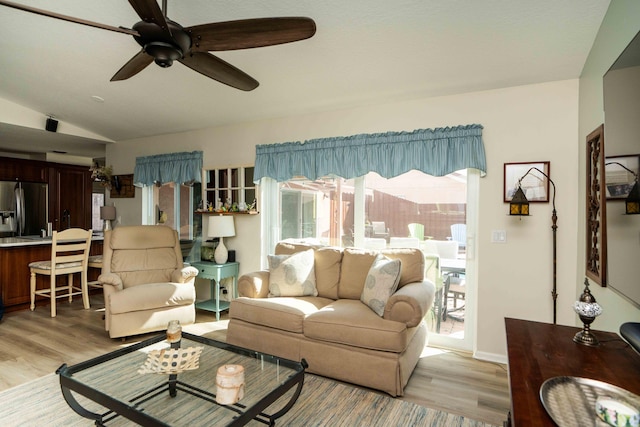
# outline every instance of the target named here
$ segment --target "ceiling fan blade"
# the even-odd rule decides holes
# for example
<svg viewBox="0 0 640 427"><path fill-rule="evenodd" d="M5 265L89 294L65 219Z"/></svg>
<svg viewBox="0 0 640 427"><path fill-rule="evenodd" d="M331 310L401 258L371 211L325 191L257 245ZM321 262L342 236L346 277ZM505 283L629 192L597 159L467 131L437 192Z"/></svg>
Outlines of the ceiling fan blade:
<svg viewBox="0 0 640 427"><path fill-rule="evenodd" d="M145 50L141 50L141 51L132 57L111 79L111 81L118 81L127 79L135 75L141 71L153 62L154 58L143 51Z"/></svg>
<svg viewBox="0 0 640 427"><path fill-rule="evenodd" d="M172 36L165 17L156 0L129 0L129 2L141 19L146 22L153 22L159 26L170 36Z"/></svg>
<svg viewBox="0 0 640 427"><path fill-rule="evenodd" d="M250 91L256 88L259 84L257 81L242 71L230 64L215 56L205 52L193 52L178 60L191 69L217 81L241 90Z"/></svg>
<svg viewBox="0 0 640 427"><path fill-rule="evenodd" d="M93 27L107 30L131 35L134 36L139 36L139 32L129 29L120 27L116 27L108 25L86 20L73 17L48 11L3 0L0 0L0 5L2 5L20 10L70 22Z"/></svg>
<svg viewBox="0 0 640 427"><path fill-rule="evenodd" d="M219 51L251 48L282 44L310 38L316 33L316 24L312 19L305 17L280 17L278 18L262 18L230 21L193 26L185 29L191 36L193 45L191 51Z"/></svg>

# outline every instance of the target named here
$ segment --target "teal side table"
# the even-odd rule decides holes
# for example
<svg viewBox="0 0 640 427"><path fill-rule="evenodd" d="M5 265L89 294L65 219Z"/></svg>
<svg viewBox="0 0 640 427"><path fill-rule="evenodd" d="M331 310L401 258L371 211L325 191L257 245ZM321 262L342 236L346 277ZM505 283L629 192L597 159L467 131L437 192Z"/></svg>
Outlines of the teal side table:
<svg viewBox="0 0 640 427"><path fill-rule="evenodd" d="M211 296L210 300L196 302L196 308L216 313L216 320L219 321L220 317L220 312L229 308L230 302L220 300L220 280L231 277L233 278L233 283L231 289L231 299L238 297L237 283L239 272L239 263L235 262L229 262L225 264L217 264L213 262L201 261L190 263L193 267L198 269L198 278L210 280Z"/></svg>

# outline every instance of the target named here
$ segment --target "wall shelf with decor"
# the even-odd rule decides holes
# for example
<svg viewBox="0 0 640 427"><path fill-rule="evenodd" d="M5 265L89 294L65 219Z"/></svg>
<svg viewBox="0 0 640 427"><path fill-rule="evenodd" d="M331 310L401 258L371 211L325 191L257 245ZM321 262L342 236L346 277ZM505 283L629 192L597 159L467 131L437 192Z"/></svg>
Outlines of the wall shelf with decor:
<svg viewBox="0 0 640 427"><path fill-rule="evenodd" d="M256 188L253 182L254 170L253 166L247 167L235 167L204 170L203 184L203 205L199 210L203 212L210 207L219 213L222 207L225 205L228 211L231 207L234 212L241 212L254 211L256 207L254 203L256 199Z"/></svg>
<svg viewBox="0 0 640 427"><path fill-rule="evenodd" d="M260 213L257 211L249 211L227 212L205 211L195 211L196 214L209 215L256 215Z"/></svg>

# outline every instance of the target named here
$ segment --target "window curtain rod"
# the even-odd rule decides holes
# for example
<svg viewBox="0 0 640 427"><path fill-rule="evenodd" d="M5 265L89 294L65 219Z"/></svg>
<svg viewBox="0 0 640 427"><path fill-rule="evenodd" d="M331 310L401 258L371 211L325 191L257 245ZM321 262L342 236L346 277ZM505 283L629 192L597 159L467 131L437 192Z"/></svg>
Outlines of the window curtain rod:
<svg viewBox="0 0 640 427"><path fill-rule="evenodd" d="M269 177L281 182L302 176L312 180L331 175L349 179L365 175L370 172L375 172L385 178L392 178L414 169L435 176L443 176L456 171L468 168L478 169L484 177L486 173L486 159L482 136L482 126L477 124L452 127L414 130L410 132L391 132L376 134L361 134L351 136L313 139L302 142L291 142L261 145L256 146L256 156L254 182L258 183L262 177Z"/></svg>
<svg viewBox="0 0 640 427"><path fill-rule="evenodd" d="M201 176L203 164L203 151L194 151L192 152L181 152L164 154L142 157L137 157L134 172L134 185L140 187L153 185L156 183L162 183L173 182L181 184L191 182L201 182Z"/></svg>

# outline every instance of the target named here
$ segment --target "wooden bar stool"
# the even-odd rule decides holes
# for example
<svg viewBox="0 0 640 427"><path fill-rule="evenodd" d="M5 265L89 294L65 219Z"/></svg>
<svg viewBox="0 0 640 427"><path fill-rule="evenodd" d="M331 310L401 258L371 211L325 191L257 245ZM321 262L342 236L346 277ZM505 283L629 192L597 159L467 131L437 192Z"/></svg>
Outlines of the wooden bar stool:
<svg viewBox="0 0 640 427"><path fill-rule="evenodd" d="M31 311L35 310L35 296L49 297L51 306L51 317L56 317L56 298L68 297L70 303L74 295L82 295L84 308L89 309L90 305L88 296L87 279L88 258L91 242L92 230L86 230L78 228L74 228L59 232L53 231L51 251L51 260L30 262L29 266L31 273L30 283ZM46 275L50 277L50 289L36 289L36 274ZM73 276L76 272L81 274L81 287L73 287ZM67 281L66 285L57 286L56 280L58 275L67 275ZM57 294L58 291L66 291L62 294Z"/></svg>
<svg viewBox="0 0 640 427"><path fill-rule="evenodd" d="M96 268L102 270L102 255L94 255L88 257L88 268ZM86 284L90 287L103 289L102 283L96 280L94 281L90 281Z"/></svg>

